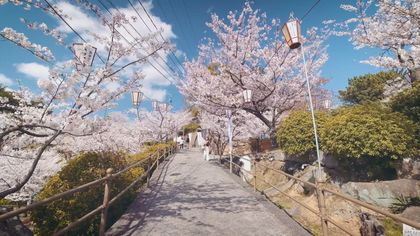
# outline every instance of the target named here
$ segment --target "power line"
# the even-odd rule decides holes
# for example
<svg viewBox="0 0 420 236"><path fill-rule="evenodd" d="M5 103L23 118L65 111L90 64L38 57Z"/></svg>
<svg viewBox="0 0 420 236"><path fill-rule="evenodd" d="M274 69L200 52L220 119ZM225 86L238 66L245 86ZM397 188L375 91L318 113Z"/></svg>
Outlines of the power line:
<svg viewBox="0 0 420 236"><path fill-rule="evenodd" d="M143 10L146 14L156 30L160 32L159 33L163 41L166 41L162 34L159 30L157 26L151 17L149 13L140 0L137 0L141 6ZM179 60L177 56L171 51L172 56L173 56L179 65L176 66L178 67L180 67L183 71L184 69L181 62ZM165 13L161 7L159 3L159 1L157 1L158 6L161 10L162 14L167 18L168 18ZM172 62L176 65L176 63L171 59ZM150 31L151 33L151 30ZM182 74L182 71L181 72Z"/></svg>
<svg viewBox="0 0 420 236"><path fill-rule="evenodd" d="M320 1L321 0L317 0L312 6L303 16L301 19L302 20L309 14Z"/></svg>
<svg viewBox="0 0 420 236"><path fill-rule="evenodd" d="M185 39L189 39L190 38L186 37L186 34L183 27L182 28L182 24L181 24L175 9L171 0L169 0L169 4L173 12L174 12L175 20L178 24L181 31L181 35L182 33L184 38L185 36ZM193 44L186 43L190 46L185 49L189 48L192 52L191 48L191 45Z"/></svg>
<svg viewBox="0 0 420 236"><path fill-rule="evenodd" d="M128 1L130 5L135 11L136 13L139 17L143 23L147 28L150 31L148 32L152 32L152 31L148 25L140 14L134 6L130 0L128 0ZM168 65L163 58L159 55L159 56L164 62L173 73L176 73L174 69ZM170 56L168 57L175 66L181 73L182 74L183 72L178 68L176 64ZM163 42L167 42L165 40L159 31L160 30L157 30L162 38ZM151 18L146 11L146 13L148 16L150 20ZM152 22L153 24L155 23L153 22Z"/></svg>
<svg viewBox="0 0 420 236"><path fill-rule="evenodd" d="M165 72L169 75L171 75L170 71L169 73L165 66L161 65L156 59L152 57L153 60L161 67L162 67ZM160 52L156 52L156 53L159 57L174 74L175 72L165 61L159 53ZM118 11L118 13L121 13L119 9L109 0L106 0L112 7ZM135 27L129 22L128 23L140 37L143 37L143 35L139 33ZM134 40L135 42L136 40L136 39L127 29L124 25L122 25L125 30L126 31L127 31ZM126 38L127 43L131 44ZM147 52L143 47L142 49L147 53ZM102 6L106 7L103 3ZM109 10L106 11L110 12Z"/></svg>
<svg viewBox="0 0 420 236"><path fill-rule="evenodd" d="M167 80L172 84L173 83L167 76L163 74L161 70L160 70L147 59L146 61L160 74ZM123 35L116 29L114 30L130 45L134 47L134 45ZM101 0L98 0L108 13L112 16L113 16L112 14L106 6L106 5L101 2ZM136 40L134 36L131 34L130 33L127 28L123 25L122 25L125 30L126 31L132 36L134 40ZM164 69L166 68L160 64L156 61L156 63ZM147 53L147 52L145 49L141 48L141 49ZM116 7L115 9L118 11L119 11ZM166 71L166 73L171 74ZM132 24L131 26L133 27ZM140 33L139 35L141 36Z"/></svg>
<svg viewBox="0 0 420 236"><path fill-rule="evenodd" d="M84 43L87 43L87 41L72 27L61 15L48 1L49 0L44 0L47 4L60 19L75 33ZM99 54L97 54L98 58L105 64L105 61L101 58Z"/></svg>
<svg viewBox="0 0 420 236"><path fill-rule="evenodd" d="M195 35L199 37L195 29L192 24L191 18L187 7L184 0L182 0L182 2L184 9L186 13L187 19L187 21L191 29L194 34Z"/></svg>
<svg viewBox="0 0 420 236"><path fill-rule="evenodd" d="M168 75L172 76L170 72L167 70L165 66L161 65L157 59L153 58L152 58ZM165 61L163 57L157 51L157 54L159 57L173 73L176 73ZM129 22L128 23L140 37L143 37L141 33L139 33L135 27ZM106 0L110 5L120 13L119 9L109 0ZM128 32L127 28L123 26L123 27L133 38L136 42L136 38ZM133 8L140 18L142 18L140 14L138 14L138 13L134 7ZM103 3L102 6L106 8L106 7ZM106 10L112 15L108 9ZM130 44L126 38L125 40ZM144 48L143 50L146 52L147 52ZM143 19L142 21L145 23ZM146 26L147 28L147 25ZM149 29L150 31L150 28Z"/></svg>

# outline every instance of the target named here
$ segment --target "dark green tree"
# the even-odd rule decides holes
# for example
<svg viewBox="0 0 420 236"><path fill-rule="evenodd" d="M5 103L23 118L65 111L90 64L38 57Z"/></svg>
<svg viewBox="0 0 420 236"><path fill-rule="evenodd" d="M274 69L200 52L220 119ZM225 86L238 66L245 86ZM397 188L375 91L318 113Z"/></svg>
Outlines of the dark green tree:
<svg viewBox="0 0 420 236"><path fill-rule="evenodd" d="M14 111L13 107L15 107L19 105L19 100L18 100L14 97L13 93L7 90L6 87L4 87L0 85L0 112L12 112Z"/></svg>
<svg viewBox="0 0 420 236"><path fill-rule="evenodd" d="M348 87L344 90L339 91L339 95L341 100L348 104L360 104L366 102L378 101L384 99L384 89L387 81L395 78L401 76L401 75L393 71L387 72L381 72L374 74L368 74L351 78L348 83Z"/></svg>
<svg viewBox="0 0 420 236"><path fill-rule="evenodd" d="M420 123L420 81L418 81L413 84L412 88L409 88L403 91L392 98L390 102L391 107L394 111L403 113L413 121L417 123Z"/></svg>

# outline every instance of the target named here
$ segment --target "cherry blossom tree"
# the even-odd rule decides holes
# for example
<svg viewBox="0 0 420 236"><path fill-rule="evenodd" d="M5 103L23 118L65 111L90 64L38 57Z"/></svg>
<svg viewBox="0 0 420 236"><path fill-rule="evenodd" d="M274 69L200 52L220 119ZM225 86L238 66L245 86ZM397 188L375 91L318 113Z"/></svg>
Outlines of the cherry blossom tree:
<svg viewBox="0 0 420 236"><path fill-rule="evenodd" d="M202 129L205 129L208 137L207 138L216 153L220 157L223 155L229 140L228 139L228 133L227 129L228 119L227 117L220 114L216 115L208 112L204 110L202 110L199 115L200 125ZM237 141L247 139L258 135L264 132L264 124L260 120L256 118L252 115L244 111L237 111L232 114L232 141Z"/></svg>
<svg viewBox="0 0 420 236"><path fill-rule="evenodd" d="M148 112L150 111L143 111L139 112L139 119L140 129L145 136L147 136L149 141L159 141L159 142L167 140L171 137L176 135L177 132L185 125L191 122L192 116L190 112L188 111L170 112L171 108L169 105L164 107L162 106L156 111Z"/></svg>
<svg viewBox="0 0 420 236"><path fill-rule="evenodd" d="M36 172L40 161L50 161L46 159L64 149L71 150L71 146L62 147L66 143L73 144L78 142L80 151L93 143L97 144L104 140L104 134L119 132L120 127L115 122L107 128L111 121L101 116L99 112L113 107L118 99L122 97L124 93L141 86L141 82L144 76L140 73L141 67L150 57L156 57L159 50L170 50L170 46L167 42L159 43L155 38L157 33L135 38L131 43L126 41L119 30L136 20L126 16L122 13L115 12L111 19L107 19L95 5L80 1L82 7L92 9L95 15L100 18L106 32L99 34L91 33L89 42L80 42L83 50L89 47L91 42L102 45L93 64L85 64L77 57L64 62L57 62L51 50L46 47L33 43L25 35L7 27L0 31L0 37L30 52L37 57L51 64L48 78L39 80L38 84L42 91L41 95L36 96L26 89L14 92L15 99L20 102L17 106L2 100L1 105L14 112L0 112L0 158L2 163L6 163L13 159L16 167L20 163L19 170L14 173L5 174L0 181L0 198L3 198L22 189ZM28 8L33 6L57 17L66 17L56 5L45 5L37 1L10 1L10 3ZM45 23L29 23L24 19L25 24L32 24L32 28L39 29L46 34L55 38L63 44L60 32L50 30ZM120 138L119 143L115 143L115 148L123 142ZM111 142L109 134L105 142ZM9 2L2 0L0 6Z"/></svg>
<svg viewBox="0 0 420 236"><path fill-rule="evenodd" d="M251 4L247 2L241 12L230 12L227 17L227 23L214 13L208 26L215 35L215 39L208 38L205 43L199 46L199 54L197 58L185 63L186 79L179 82L179 88L183 95L194 105L212 114L223 112L227 109L241 110L253 115L263 122L274 138L275 128L283 114L305 99L306 94L304 85L302 57L298 50L290 50L282 38L280 21L274 19L270 21L265 14L251 8ZM304 49L307 59L307 65L312 87L320 87L322 83L320 79L320 69L327 59L326 49L323 44L329 33L323 29L321 35L316 28L310 28L304 38ZM252 102L244 103L242 92L246 90L252 90Z"/></svg>
<svg viewBox="0 0 420 236"><path fill-rule="evenodd" d="M396 69L403 69L407 71L412 81L420 79L420 2L417 0L380 0L376 1L366 0L357 0L355 4L351 5L347 4L341 6L345 11L353 13L355 16L343 22L335 23L339 28L337 34L343 36L349 36L351 41L356 49L365 48L377 48L382 50L382 54L370 58L364 62L375 66ZM334 21L330 21L326 23L334 23Z"/></svg>

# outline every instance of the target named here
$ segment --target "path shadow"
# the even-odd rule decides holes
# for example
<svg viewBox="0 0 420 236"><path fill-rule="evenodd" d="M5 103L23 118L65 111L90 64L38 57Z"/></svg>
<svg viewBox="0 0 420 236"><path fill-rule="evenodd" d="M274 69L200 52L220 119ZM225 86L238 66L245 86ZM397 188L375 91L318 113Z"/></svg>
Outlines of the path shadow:
<svg viewBox="0 0 420 236"><path fill-rule="evenodd" d="M149 225L157 225L165 219L170 217L203 227L213 228L214 226L210 224L201 222L199 218L195 216L187 216L182 213L198 210L204 210L209 213L212 211L216 212L234 214L246 212L251 212L256 210L255 206L249 204L250 200L249 195L242 196L230 191L237 191L238 187L237 183L233 182L223 182L205 181L198 185L192 176L194 172L201 171L201 165L196 166L186 172L180 173L168 173L169 167L173 161L173 157L168 160L159 168L157 177L152 179L153 182L150 188L142 191L126 213L121 218L110 230L106 235L136 235L144 229L146 220ZM168 181L168 176L175 176L180 178L175 181ZM148 230L153 232L153 229Z"/></svg>

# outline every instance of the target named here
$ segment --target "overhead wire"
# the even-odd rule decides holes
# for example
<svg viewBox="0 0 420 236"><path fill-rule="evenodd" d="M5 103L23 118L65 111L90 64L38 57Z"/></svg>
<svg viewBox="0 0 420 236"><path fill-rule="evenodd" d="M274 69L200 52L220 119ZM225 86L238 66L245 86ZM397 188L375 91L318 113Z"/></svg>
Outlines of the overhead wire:
<svg viewBox="0 0 420 236"><path fill-rule="evenodd" d="M147 59L146 61L161 75L168 81L172 84L173 84L173 81L168 78L165 74L152 63ZM134 47L133 43L128 40L122 33L117 30L119 29L115 29L118 34L130 45ZM98 0L98 1L107 12L113 17L113 15L112 13L104 3L100 0ZM134 40L137 40L136 39L129 31L124 25L122 25L125 31L127 31L128 34L133 37ZM158 65L164 69L165 69L165 67L155 60ZM141 49L147 53L147 51L143 48L141 48ZM115 6L114 8L118 11L119 11ZM133 27L135 26L130 25ZM167 70L166 73L168 73ZM141 36L140 33L139 35Z"/></svg>
<svg viewBox="0 0 420 236"><path fill-rule="evenodd" d="M137 0L142 8L143 10L146 14L156 30L159 31L160 37L161 35L162 40L166 41L162 34L159 30L157 26L147 10L144 6L140 0ZM173 58L175 58L176 62L178 63L177 67L181 67L180 68L185 71L183 67L182 64L179 60L177 56L171 51L171 54ZM168 18L162 9L161 10L162 14L167 18ZM159 1L157 1L158 7L160 6ZM173 60L173 59L171 59L172 63L176 64Z"/></svg>
<svg viewBox="0 0 420 236"><path fill-rule="evenodd" d="M133 4L130 0L128 0L129 4L134 10L145 26L146 26L149 31L149 32L153 32L145 21L141 15L137 10ZM167 63L165 61L162 57L162 56L159 55L159 56L173 73L176 73L174 69ZM177 65L175 63L172 59L169 54L169 56L168 57L175 66ZM161 36L163 40L164 43L167 41L164 39L159 31L160 30L157 30ZM181 73L181 74L183 73L180 69L176 67ZM146 14L148 14L147 12Z"/></svg>
<svg viewBox="0 0 420 236"><path fill-rule="evenodd" d="M137 30L129 21L128 23L135 32L141 37L143 37L143 35L137 31ZM105 0L115 9L116 9L118 13L121 13L117 7L109 0ZM167 71L165 67L160 64L157 60L155 60L157 64L163 68L168 75L171 75L171 73ZM168 67L169 68L173 71L173 70L165 61L159 53L158 51L157 54L163 61ZM129 33L128 29L123 25L123 28ZM130 33L130 37L131 35L136 42L136 38L132 35ZM106 7L105 5L102 6ZM109 10L108 12L110 12ZM112 13L111 14L112 16Z"/></svg>
<svg viewBox="0 0 420 236"><path fill-rule="evenodd" d="M44 0L46 3L60 19L76 34L84 43L87 43L87 41L74 29L54 7L48 0ZM105 60L103 60L101 56L98 54L97 53L98 58L105 64ZM72 52L72 53L74 52L70 49Z"/></svg>
<svg viewBox="0 0 420 236"><path fill-rule="evenodd" d="M317 0L306 13L302 16L300 20L303 20L315 7L320 1L321 0Z"/></svg>
<svg viewBox="0 0 420 236"><path fill-rule="evenodd" d="M181 0L183 7L186 13L187 19L187 21L194 35L198 38L199 36L196 31L192 24L191 17L190 15L187 7L184 0Z"/></svg>
<svg viewBox="0 0 420 236"><path fill-rule="evenodd" d="M176 74L175 70L171 67L159 53L158 51L156 54L171 71ZM166 67L160 64L159 61L154 58L152 58L168 75L173 77L173 76L166 68ZM129 21L128 23L140 37L143 37L143 35L137 31L137 30ZM119 9L109 0L106 0L110 5L120 13ZM129 2L132 7L140 18L141 18L143 23L145 24L145 22L142 18L141 16L131 3L132 2ZM149 28L146 23L146 27L150 30L150 28ZM124 27L125 30L128 31L127 28ZM132 36L134 40L136 40L135 37ZM107 7L103 4L102 5L103 7ZM110 13L109 9L108 12ZM160 72L159 72L159 73L163 74ZM111 14L112 16L112 13ZM155 69L155 66L154 67Z"/></svg>
<svg viewBox="0 0 420 236"><path fill-rule="evenodd" d="M188 35L185 32L183 27L182 26L181 22L178 17L178 15L173 4L171 0L169 0L169 4L174 14L175 18L175 20L179 26L182 36L186 39L191 39L185 35ZM185 47L189 49L192 51L191 49L192 45L191 43L188 43L186 44L190 46Z"/></svg>

